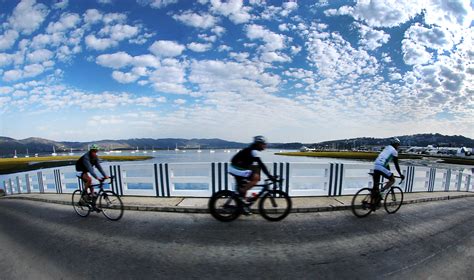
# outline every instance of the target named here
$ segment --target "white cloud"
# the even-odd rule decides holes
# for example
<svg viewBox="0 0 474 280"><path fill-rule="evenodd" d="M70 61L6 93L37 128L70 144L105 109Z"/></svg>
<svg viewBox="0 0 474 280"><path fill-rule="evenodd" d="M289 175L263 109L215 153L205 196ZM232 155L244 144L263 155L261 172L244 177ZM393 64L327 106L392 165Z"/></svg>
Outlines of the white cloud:
<svg viewBox="0 0 474 280"><path fill-rule="evenodd" d="M35 3L35 0L23 0L16 6L11 17L8 20L10 27L20 33L28 35L38 29L45 19L49 12L48 8L44 5L39 3Z"/></svg>
<svg viewBox="0 0 474 280"><path fill-rule="evenodd" d="M3 80L7 82L14 81L18 80L22 78L22 72L21 70L13 69L14 70L9 70L4 72Z"/></svg>
<svg viewBox="0 0 474 280"><path fill-rule="evenodd" d="M99 55L96 60L96 63L102 66L111 68L115 69L119 69L127 66L132 63L133 59L134 58L127 53L125 52L118 52L116 53ZM140 60L140 58L137 59Z"/></svg>
<svg viewBox="0 0 474 280"><path fill-rule="evenodd" d="M453 48L454 43L454 38L452 34L448 30L434 26L430 28L423 27L419 24L413 24L405 33L405 38L411 40L417 44L433 49L440 50L449 50Z"/></svg>
<svg viewBox="0 0 474 280"><path fill-rule="evenodd" d="M186 83L185 72L185 68L181 65L171 65L169 66L163 66L157 69L151 73L149 78L152 83L154 89L159 92L163 92L181 94L185 94L189 92L182 83Z"/></svg>
<svg viewBox="0 0 474 280"><path fill-rule="evenodd" d="M0 35L0 51L3 50L10 49L15 43L19 36L18 32L14 30L7 30L4 34Z"/></svg>
<svg viewBox="0 0 474 280"><path fill-rule="evenodd" d="M251 11L251 7L243 5L243 0L231 0L224 2L220 0L211 0L211 12L228 17L233 23L239 24L248 22L251 18L250 11Z"/></svg>
<svg viewBox="0 0 474 280"><path fill-rule="evenodd" d="M185 50L185 46L173 41L159 40L160 41L155 41L149 48L150 52L151 52L157 56L162 57L174 57L180 55Z"/></svg>
<svg viewBox="0 0 474 280"><path fill-rule="evenodd" d="M171 4L177 3L179 1L177 0L137 0L138 3L142 5L150 5L150 7L154 8L159 9L163 8Z"/></svg>
<svg viewBox="0 0 474 280"><path fill-rule="evenodd" d="M326 14L331 15L350 15L357 19L365 22L372 27L394 27L406 22L421 12L424 7L424 1L399 0L401 1L385 0L374 1L366 0L358 0L356 5L353 7L346 6L340 7L337 11L333 10L328 10Z"/></svg>
<svg viewBox="0 0 474 280"><path fill-rule="evenodd" d="M466 0L452 0L448 1L444 0L431 0L426 7L425 20L427 24L432 24L452 29L463 28L469 28L472 22L474 16L472 6L472 1Z"/></svg>
<svg viewBox="0 0 474 280"><path fill-rule="evenodd" d="M103 16L101 12L96 9L89 9L84 13L83 18L84 16L84 21L89 24L92 24L100 22L103 18Z"/></svg>
<svg viewBox="0 0 474 280"><path fill-rule="evenodd" d="M65 32L66 30L74 28L80 23L81 19L79 15L78 14L70 13L64 13L63 15L62 13L60 20L57 22L53 23L49 23L48 27L46 28L46 32L49 33Z"/></svg>
<svg viewBox="0 0 474 280"><path fill-rule="evenodd" d="M138 81L139 76L132 73L126 73L119 71L113 71L112 76L114 79L120 83L124 83L123 84L127 83L131 83L136 81L137 79Z"/></svg>
<svg viewBox="0 0 474 280"><path fill-rule="evenodd" d="M141 56L137 56L133 57L133 59L132 64L138 67L150 67L157 68L160 66L160 62L158 58L156 56L150 55L139 55Z"/></svg>
<svg viewBox="0 0 474 280"><path fill-rule="evenodd" d="M402 42L402 49L404 62L409 65L427 64L431 61L432 55L428 52L424 46L413 41L408 39L404 39Z"/></svg>
<svg viewBox="0 0 474 280"><path fill-rule="evenodd" d="M54 9L64 9L68 6L69 2L69 0L58 0L53 6Z"/></svg>
<svg viewBox="0 0 474 280"><path fill-rule="evenodd" d="M41 62L46 61L52 58L54 54L50 50L46 49L39 49L41 50L36 50L32 52L27 55L27 59L28 61L33 63L37 63Z"/></svg>
<svg viewBox="0 0 474 280"><path fill-rule="evenodd" d="M106 26L100 30L98 34L105 37L106 36L115 41L121 41L123 40L132 38L136 36L139 32L139 28L134 26L132 26L125 24L115 24L117 25L110 26Z"/></svg>
<svg viewBox="0 0 474 280"><path fill-rule="evenodd" d="M186 100L182 99L176 99L174 102L175 104L182 105L186 103Z"/></svg>
<svg viewBox="0 0 474 280"><path fill-rule="evenodd" d="M359 29L360 34L361 38L360 43L366 49L370 50L374 50L380 47L384 44L388 42L390 35L386 34L383 30L377 30L375 29L362 24L356 24L356 25Z"/></svg>
<svg viewBox="0 0 474 280"><path fill-rule="evenodd" d="M179 21L184 24L190 26L203 29L209 29L215 26L217 22L217 19L213 16L209 14L201 14L195 13L191 11L186 11L182 14L178 15L173 15L173 18L178 21Z"/></svg>
<svg viewBox="0 0 474 280"><path fill-rule="evenodd" d="M186 47L192 51L197 52L205 52L211 49L212 48L212 44L205 44L193 42L189 44Z"/></svg>
<svg viewBox="0 0 474 280"><path fill-rule="evenodd" d="M13 64L13 59L12 55L4 53L0 53L0 67L4 67L10 65L12 62Z"/></svg>
<svg viewBox="0 0 474 280"><path fill-rule="evenodd" d="M270 31L259 25L251 24L252 25L247 25L245 29L247 37L252 40L259 39L263 40L266 44L262 47L264 51L272 51L279 50L285 48L285 38L283 35L274 33L275 32Z"/></svg>
<svg viewBox="0 0 474 280"><path fill-rule="evenodd" d="M94 35L89 35L85 37L86 46L89 48L100 51L105 50L109 48L114 47L118 45L118 42L113 40L109 38L98 38Z"/></svg>

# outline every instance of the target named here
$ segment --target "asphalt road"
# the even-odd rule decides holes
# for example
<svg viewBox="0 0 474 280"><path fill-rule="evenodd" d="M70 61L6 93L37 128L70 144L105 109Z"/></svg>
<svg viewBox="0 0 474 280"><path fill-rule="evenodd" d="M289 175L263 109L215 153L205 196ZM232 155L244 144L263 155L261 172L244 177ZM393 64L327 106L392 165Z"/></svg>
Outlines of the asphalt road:
<svg viewBox="0 0 474 280"><path fill-rule="evenodd" d="M187 214L127 211L119 222L108 221L100 214L92 214L87 218L81 218L74 213L72 207L38 202L14 200L0 200L0 279L202 279L452 279L474 279L474 198L460 199L408 205L404 205L398 214L389 215L382 211L362 219L354 217L350 211L298 214L291 214L285 220L276 223L268 222L258 215L243 217L231 223L221 223L206 214Z"/></svg>

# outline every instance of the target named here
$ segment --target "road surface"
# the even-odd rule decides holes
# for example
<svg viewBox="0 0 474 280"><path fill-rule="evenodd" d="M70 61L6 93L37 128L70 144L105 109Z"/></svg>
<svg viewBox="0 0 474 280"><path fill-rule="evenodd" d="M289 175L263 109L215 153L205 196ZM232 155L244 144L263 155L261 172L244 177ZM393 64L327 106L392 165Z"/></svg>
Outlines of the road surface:
<svg viewBox="0 0 474 280"><path fill-rule="evenodd" d="M381 210L363 219L354 217L350 211L296 214L291 214L281 222L268 222L258 215L242 217L231 223L220 223L207 214L190 214L126 211L122 220L116 222L108 221L103 215L93 213L87 218L78 217L70 206L15 200L0 200L0 279L225 279L363 279L472 279L474 272L474 197L409 205L404 205L398 213L390 215Z"/></svg>

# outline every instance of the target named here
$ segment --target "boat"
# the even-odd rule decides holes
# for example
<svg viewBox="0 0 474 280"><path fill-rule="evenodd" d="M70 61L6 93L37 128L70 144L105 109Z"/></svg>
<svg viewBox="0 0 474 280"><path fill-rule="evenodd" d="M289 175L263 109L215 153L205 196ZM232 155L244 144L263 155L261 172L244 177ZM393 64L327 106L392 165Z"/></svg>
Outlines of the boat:
<svg viewBox="0 0 474 280"><path fill-rule="evenodd" d="M202 152L202 149L201 151L200 146L198 146L198 148L197 152L200 153Z"/></svg>
<svg viewBox="0 0 474 280"><path fill-rule="evenodd" d="M25 158L29 158L29 152L27 148Z"/></svg>
<svg viewBox="0 0 474 280"><path fill-rule="evenodd" d="M50 155L55 156L59 155L55 152L55 148L53 144L53 153Z"/></svg>
<svg viewBox="0 0 474 280"><path fill-rule="evenodd" d="M176 148L174 149L177 153L179 151L178 146L176 143Z"/></svg>
<svg viewBox="0 0 474 280"><path fill-rule="evenodd" d="M211 153L215 153L215 150L210 149L212 150L208 151Z"/></svg>
<svg viewBox="0 0 474 280"><path fill-rule="evenodd" d="M18 158L17 155L17 151L15 149L13 158Z"/></svg>
<svg viewBox="0 0 474 280"><path fill-rule="evenodd" d="M72 153L72 149L71 147L69 155L74 155L73 151Z"/></svg>

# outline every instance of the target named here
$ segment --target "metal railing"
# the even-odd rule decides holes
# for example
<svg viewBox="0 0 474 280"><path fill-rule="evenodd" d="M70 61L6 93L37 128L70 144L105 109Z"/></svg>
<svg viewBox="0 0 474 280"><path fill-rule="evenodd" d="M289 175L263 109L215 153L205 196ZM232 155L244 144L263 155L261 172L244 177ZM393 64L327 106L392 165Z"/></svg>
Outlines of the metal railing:
<svg viewBox="0 0 474 280"><path fill-rule="evenodd" d="M139 164L104 164L110 174L115 176L111 188L120 195L167 197L209 197L215 192L225 189L234 189L234 178L227 173L229 163L225 162L211 163L173 163ZM281 177L285 180L278 186L293 196L332 196L351 195L361 188L372 186L372 178L368 174L373 166L369 164L315 163L290 163L276 162L267 164L271 173ZM82 185L77 177L73 166L59 168L19 173L4 176L2 187L7 195L25 193L71 193ZM408 165L401 166L402 172L406 177L403 187L405 192L466 191L474 191L474 182L471 175L457 170L425 167Z"/></svg>

